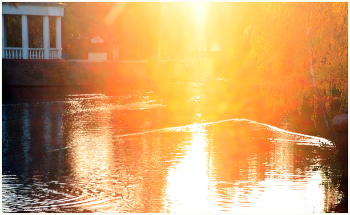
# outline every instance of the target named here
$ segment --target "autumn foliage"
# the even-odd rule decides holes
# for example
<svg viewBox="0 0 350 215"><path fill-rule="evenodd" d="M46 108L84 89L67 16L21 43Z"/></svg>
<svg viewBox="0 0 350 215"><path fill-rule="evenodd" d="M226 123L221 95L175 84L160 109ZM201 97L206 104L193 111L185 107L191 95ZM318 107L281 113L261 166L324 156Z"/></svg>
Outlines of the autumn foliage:
<svg viewBox="0 0 350 215"><path fill-rule="evenodd" d="M330 105L333 100L339 100L343 106L347 104L348 74L348 7L347 3L285 3L259 3L259 21L246 28L250 31L245 35L251 38L251 56L257 59L258 66L257 67L258 71L266 77L261 83L263 93L270 95L270 101L268 102L272 107L282 109L287 112L296 107L300 107L307 97L310 105L317 109L322 103L326 103L326 107L330 112ZM321 99L317 98L315 91L319 91ZM338 91L338 96L333 93Z"/></svg>

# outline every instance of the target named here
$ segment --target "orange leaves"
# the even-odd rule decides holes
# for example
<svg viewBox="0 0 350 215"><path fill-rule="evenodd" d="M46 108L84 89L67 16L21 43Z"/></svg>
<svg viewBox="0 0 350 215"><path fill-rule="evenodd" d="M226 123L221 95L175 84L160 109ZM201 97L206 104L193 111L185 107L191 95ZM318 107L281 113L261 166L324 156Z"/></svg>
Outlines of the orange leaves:
<svg viewBox="0 0 350 215"><path fill-rule="evenodd" d="M317 87L325 92L329 91L330 87L334 86L338 89L344 89L347 84L347 42L347 3L290 3L285 2L281 3L258 3L260 7L260 20L251 30L251 41L252 45L251 56L256 57L259 71L263 73L270 73L269 80L264 80L262 84L263 91L271 93L272 101L269 103L279 106L288 106L288 104L299 105L298 102L288 102L291 101L301 101L306 96L312 92L312 85L310 71L310 58L312 59Z"/></svg>

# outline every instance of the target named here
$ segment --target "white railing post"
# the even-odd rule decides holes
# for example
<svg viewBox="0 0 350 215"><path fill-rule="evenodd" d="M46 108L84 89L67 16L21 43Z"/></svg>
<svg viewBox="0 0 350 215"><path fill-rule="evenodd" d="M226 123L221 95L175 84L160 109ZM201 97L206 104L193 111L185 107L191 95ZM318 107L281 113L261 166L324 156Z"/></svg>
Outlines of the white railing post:
<svg viewBox="0 0 350 215"><path fill-rule="evenodd" d="M8 48L3 48L4 52L4 54L3 58L6 59L23 59L22 48L10 48L6 47Z"/></svg>
<svg viewBox="0 0 350 215"><path fill-rule="evenodd" d="M62 57L62 53L61 36L61 17L56 17L56 24L55 22L56 30L56 49L58 49L58 52L56 57L59 59L63 58Z"/></svg>
<svg viewBox="0 0 350 215"><path fill-rule="evenodd" d="M28 49L29 45L28 36L28 26L27 15L22 15L22 47L23 51L22 54L23 59L28 59Z"/></svg>
<svg viewBox="0 0 350 215"><path fill-rule="evenodd" d="M44 59L49 59L50 40L50 32L49 21L49 17L47 16L43 16L43 34L44 50Z"/></svg>
<svg viewBox="0 0 350 215"><path fill-rule="evenodd" d="M29 51L29 58L32 59L45 59L44 56L45 58L44 54L45 50L41 48L30 48Z"/></svg>
<svg viewBox="0 0 350 215"><path fill-rule="evenodd" d="M59 54L59 49L53 48L51 48L50 51L50 59L60 59L59 55L58 52Z"/></svg>

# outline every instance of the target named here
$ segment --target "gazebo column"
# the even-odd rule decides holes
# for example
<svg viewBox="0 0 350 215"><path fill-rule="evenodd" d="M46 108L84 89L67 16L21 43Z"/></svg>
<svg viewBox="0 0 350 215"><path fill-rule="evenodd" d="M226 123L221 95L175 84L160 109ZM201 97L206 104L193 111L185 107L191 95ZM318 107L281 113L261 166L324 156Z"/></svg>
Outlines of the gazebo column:
<svg viewBox="0 0 350 215"><path fill-rule="evenodd" d="M5 55L5 51L4 49L6 46L6 34L5 21L5 17L6 16L2 15L2 55L4 59Z"/></svg>
<svg viewBox="0 0 350 215"><path fill-rule="evenodd" d="M61 36L61 17L56 17L56 24L55 22L56 30L56 49L58 49L58 56L57 56L60 60L62 57L62 53Z"/></svg>
<svg viewBox="0 0 350 215"><path fill-rule="evenodd" d="M47 16L43 16L43 37L44 53L44 59L49 59L50 57L50 52L49 54L50 48L50 32L49 21L49 17Z"/></svg>
<svg viewBox="0 0 350 215"><path fill-rule="evenodd" d="M29 46L28 33L28 26L27 15L23 15L21 16L22 26L22 49L23 59L28 59L28 50Z"/></svg>

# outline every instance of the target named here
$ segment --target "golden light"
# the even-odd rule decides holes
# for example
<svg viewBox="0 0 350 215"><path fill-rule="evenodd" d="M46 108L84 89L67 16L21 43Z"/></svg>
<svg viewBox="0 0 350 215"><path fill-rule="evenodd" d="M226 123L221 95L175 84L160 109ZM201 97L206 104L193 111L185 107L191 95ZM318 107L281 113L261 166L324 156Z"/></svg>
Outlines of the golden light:
<svg viewBox="0 0 350 215"><path fill-rule="evenodd" d="M212 207L210 195L209 181L210 179L208 173L208 165L209 161L206 147L208 143L207 134L205 128L199 124L193 124L190 128L191 135L188 146L184 146L186 151L184 156L179 157L180 162L170 168L168 174L166 192L166 208L170 213L183 212L207 212L212 210L208 207Z"/></svg>
<svg viewBox="0 0 350 215"><path fill-rule="evenodd" d="M110 112L102 106L98 105L94 106L95 107L88 106L81 100L72 99L69 101L70 107L68 113L74 116L74 119L68 127L72 129L69 136L69 140L67 146L72 149L70 155L70 163L72 170L73 179L81 189L81 193L78 199L83 200L71 204L75 207L85 206L84 208L98 211L103 210L114 207L110 202L112 198L111 192L114 191L109 182L113 175L110 170L113 165L112 148L108 145L111 141L111 131L108 129L109 125ZM90 111L95 111L94 117L99 117L100 120L98 124L92 125L87 116L87 108ZM95 126L95 132L88 132L90 127ZM86 202L86 204L81 204L82 202Z"/></svg>
<svg viewBox="0 0 350 215"><path fill-rule="evenodd" d="M204 23L204 21L206 13L206 6L205 2L193 2L193 7L195 23L197 25L203 25Z"/></svg>
<svg viewBox="0 0 350 215"><path fill-rule="evenodd" d="M116 2L110 10L106 15L103 21L107 26L111 26L116 19L123 10L126 5L126 2Z"/></svg>

